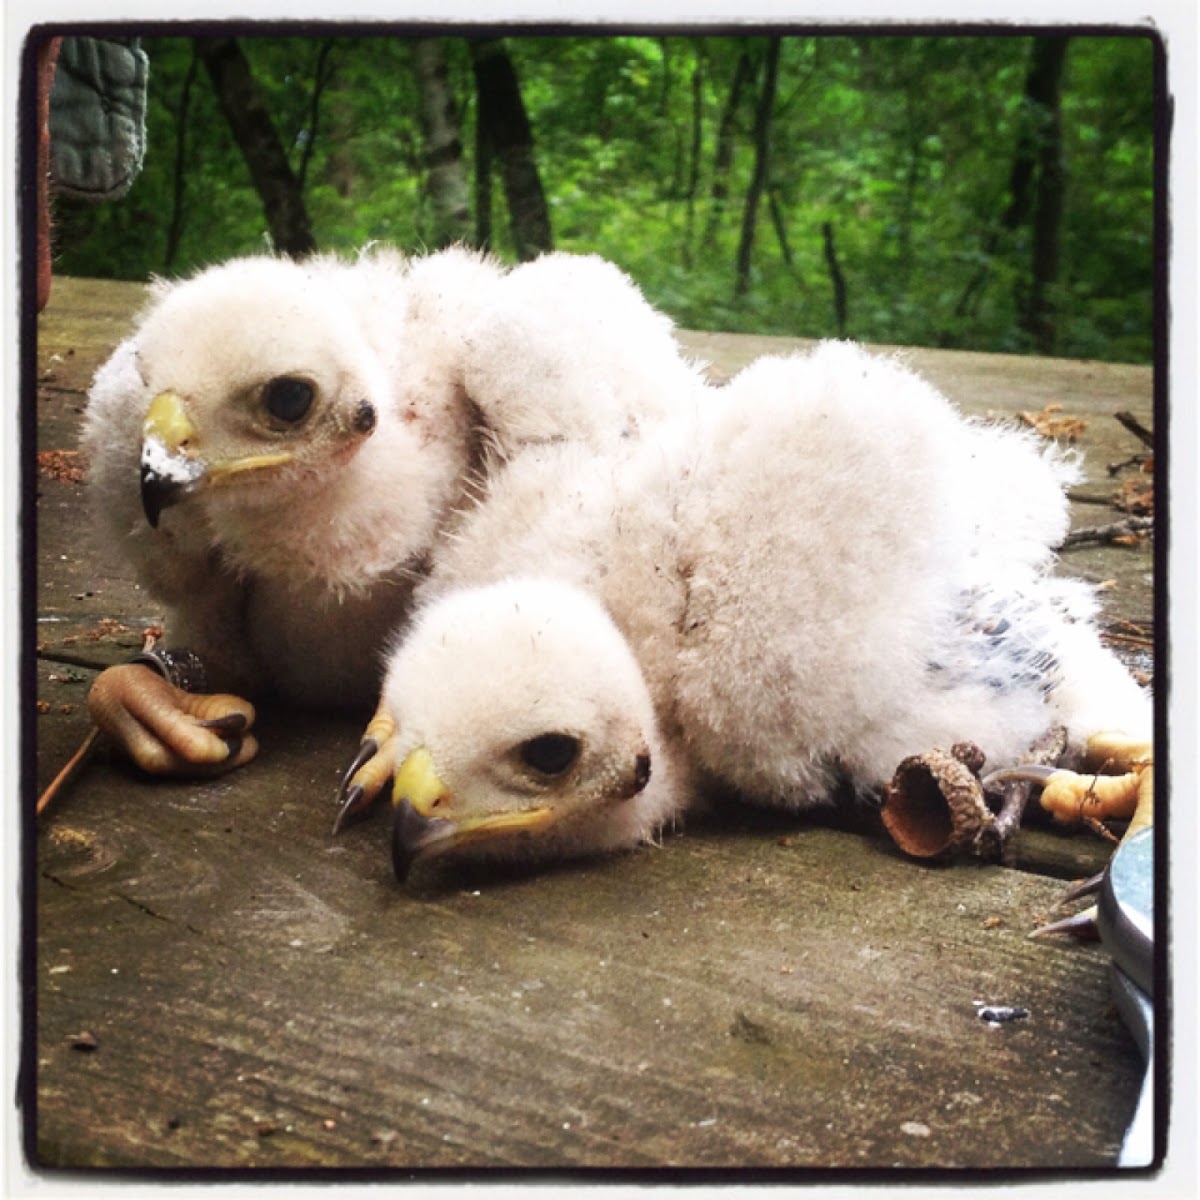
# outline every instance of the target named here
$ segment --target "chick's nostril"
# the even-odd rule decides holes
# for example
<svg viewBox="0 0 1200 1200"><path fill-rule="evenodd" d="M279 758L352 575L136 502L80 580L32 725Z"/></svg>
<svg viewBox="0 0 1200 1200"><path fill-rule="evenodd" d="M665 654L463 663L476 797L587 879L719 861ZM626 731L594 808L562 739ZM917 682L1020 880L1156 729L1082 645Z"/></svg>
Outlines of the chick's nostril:
<svg viewBox="0 0 1200 1200"><path fill-rule="evenodd" d="M651 759L649 753L644 752L636 756L634 778L635 792L639 792L645 788L651 778Z"/></svg>
<svg viewBox="0 0 1200 1200"><path fill-rule="evenodd" d="M354 427L355 431L364 435L372 432L377 420L375 408L369 401L364 400L359 403L354 420Z"/></svg>

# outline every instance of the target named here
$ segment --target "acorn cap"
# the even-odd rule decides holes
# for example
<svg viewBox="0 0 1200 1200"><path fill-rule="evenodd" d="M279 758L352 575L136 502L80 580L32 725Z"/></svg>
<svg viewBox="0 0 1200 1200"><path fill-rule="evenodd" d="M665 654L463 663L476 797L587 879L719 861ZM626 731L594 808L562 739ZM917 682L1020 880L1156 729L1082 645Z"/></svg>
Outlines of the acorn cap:
<svg viewBox="0 0 1200 1200"><path fill-rule="evenodd" d="M886 790L882 820L893 840L907 854L921 858L947 857L980 851L980 834L993 824L994 819L985 802L982 786L976 774L957 757L944 751L936 750L902 760Z"/></svg>

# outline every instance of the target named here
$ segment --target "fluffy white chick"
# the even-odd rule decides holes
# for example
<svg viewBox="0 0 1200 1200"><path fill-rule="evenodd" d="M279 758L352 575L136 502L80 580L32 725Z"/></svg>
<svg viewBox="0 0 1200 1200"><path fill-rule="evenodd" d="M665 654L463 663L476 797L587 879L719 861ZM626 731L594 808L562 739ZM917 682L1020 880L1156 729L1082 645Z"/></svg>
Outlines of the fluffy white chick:
<svg viewBox="0 0 1200 1200"><path fill-rule="evenodd" d="M965 740L977 742L994 768L1013 762L1047 729L1064 724L1075 747L1106 728L1149 736L1150 706L1143 692L1098 638L1086 589L1052 575L1053 547L1065 532L1067 463L1040 450L1022 433L965 420L940 394L898 363L843 344L826 344L807 357L761 360L710 401L618 454L595 457L564 446L530 457L496 477L421 591L424 615L394 655L375 730L381 753L360 768L357 784L370 794L399 762L393 799L429 816L410 796L442 795L446 820L473 821L496 728L511 742L511 720L529 712L546 731L568 725L556 708L593 696L605 716L639 711L639 687L610 677L607 625L619 632L636 659L656 717L628 737L628 746L661 740L671 760L674 799L653 798L653 812L666 815L686 807L699 782L714 781L760 801L796 807L821 803L839 780L875 792L907 755ZM535 673L521 669L538 623L560 603L580 624L578 642L553 665L542 654ZM623 812L621 828L598 819L593 846L576 836L573 850L631 844L646 835L646 822ZM523 575L522 607L532 624L487 611L500 594L485 586ZM442 628L441 605L466 614L448 653L427 631ZM522 800L495 778L487 812L521 810ZM561 844L529 827L521 853L557 853ZM419 825L406 818L395 837L420 852ZM455 757L438 761L443 726L454 729ZM490 702L477 710L471 693L481 687ZM471 852L487 852L487 838L475 834ZM469 788L458 773L467 759L472 762Z"/></svg>
<svg viewBox="0 0 1200 1200"><path fill-rule="evenodd" d="M630 845L651 837L672 816L683 792L672 757L658 732L653 706L630 646L609 620L595 620L596 603L585 593L554 580L517 580L453 592L417 617L414 630L392 657L384 685L384 702L400 730L391 749L405 764L400 773L401 801L395 825L394 865L402 877L412 859L452 852L463 856L478 846L484 853L569 855ZM430 767L435 760L454 784L448 790Z"/></svg>
<svg viewBox="0 0 1200 1200"><path fill-rule="evenodd" d="M293 703L343 708L369 704L379 690L378 647L407 612L413 582L424 573L444 534L494 465L545 441L579 439L599 449L631 434L701 386L699 372L679 355L668 320L652 309L625 275L600 259L558 254L508 271L481 254L455 249L412 261L382 249L349 261L323 256L301 262L269 257L234 260L181 283L156 285L150 306L93 382L84 434L94 505L112 547L167 610L166 649L187 648L202 661L208 689L225 689L242 698L275 694ZM198 715L173 687L139 698L148 670L138 665L105 672L93 693L93 714L149 770L164 771L237 764L253 754L251 704L227 696Z"/></svg>

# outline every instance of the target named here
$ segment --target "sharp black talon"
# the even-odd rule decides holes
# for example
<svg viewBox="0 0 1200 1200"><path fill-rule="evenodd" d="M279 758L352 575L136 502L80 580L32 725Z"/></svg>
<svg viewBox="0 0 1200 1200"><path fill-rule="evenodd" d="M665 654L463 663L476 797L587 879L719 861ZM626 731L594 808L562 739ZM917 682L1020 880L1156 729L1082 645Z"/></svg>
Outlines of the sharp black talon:
<svg viewBox="0 0 1200 1200"><path fill-rule="evenodd" d="M241 734L246 730L248 722L246 716L238 711L216 718L198 721L200 727L214 731L220 736Z"/></svg>
<svg viewBox="0 0 1200 1200"><path fill-rule="evenodd" d="M345 794L341 801L332 829L332 835L337 836L345 821L349 817L360 802L364 794L364 790L361 785L355 785L345 790Z"/></svg>
<svg viewBox="0 0 1200 1200"><path fill-rule="evenodd" d="M365 737L361 743L355 757L344 774L335 800L340 810L345 807L347 791L355 774L372 758L379 752L379 745L374 737Z"/></svg>
<svg viewBox="0 0 1200 1200"><path fill-rule="evenodd" d="M1062 919L1042 926L1030 932L1028 938L1036 938L1063 933L1073 934L1088 940L1095 940L1099 938L1099 930L1096 922L1097 910L1093 907Z"/></svg>
<svg viewBox="0 0 1200 1200"><path fill-rule="evenodd" d="M1076 882L1068 889L1060 903L1066 904L1084 897L1098 893L1103 882L1103 871L1090 877Z"/></svg>
<svg viewBox="0 0 1200 1200"><path fill-rule="evenodd" d="M230 735L222 735L222 739L226 745L227 749L227 758L231 759L235 758L242 748L244 739L235 733Z"/></svg>

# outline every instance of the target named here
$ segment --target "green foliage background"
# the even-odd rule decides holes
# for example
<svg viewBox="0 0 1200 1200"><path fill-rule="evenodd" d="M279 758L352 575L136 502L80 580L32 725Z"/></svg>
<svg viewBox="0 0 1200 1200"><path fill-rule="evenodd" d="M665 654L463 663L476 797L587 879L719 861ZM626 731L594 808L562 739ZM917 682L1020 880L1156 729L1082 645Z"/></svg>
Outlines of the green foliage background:
<svg viewBox="0 0 1200 1200"><path fill-rule="evenodd" d="M787 264L764 197L758 216L750 292L735 299L735 264L744 200L752 165L755 86L739 108L728 198L722 206L711 198L717 130L740 52L761 53L762 39L634 36L508 38L535 136L537 160L550 205L556 249L600 252L633 274L651 299L686 327L818 337L837 333L821 225L831 223L848 289L848 335L868 342L953 346L1013 353L1031 349L1016 312L1031 253L1029 229L997 232L1006 203L1030 49L1029 37L828 37L784 38L772 140L771 180L793 262ZM1140 36L1073 37L1067 57L1062 104L1067 187L1060 274L1054 297L1061 355L1148 362L1153 350L1153 42ZM327 52L332 75L311 123L319 39L248 37L241 40L295 167L311 141L305 196L319 247L347 252L376 239L420 251L431 227L423 186L416 86L404 38L337 37ZM188 273L204 263L268 248L262 208L202 68L195 73L184 123L179 106L193 52L186 38L144 40L152 68L145 169L124 200L100 206L58 204L55 269L61 273L133 279ZM461 117L468 172L473 165L474 93L467 44L451 37L445 43ZM173 258L166 253L179 163L183 178L181 236ZM514 256L497 184L494 251ZM960 313L963 291L983 267L986 281L973 308ZM700 155L692 162L693 98L699 94Z"/></svg>

